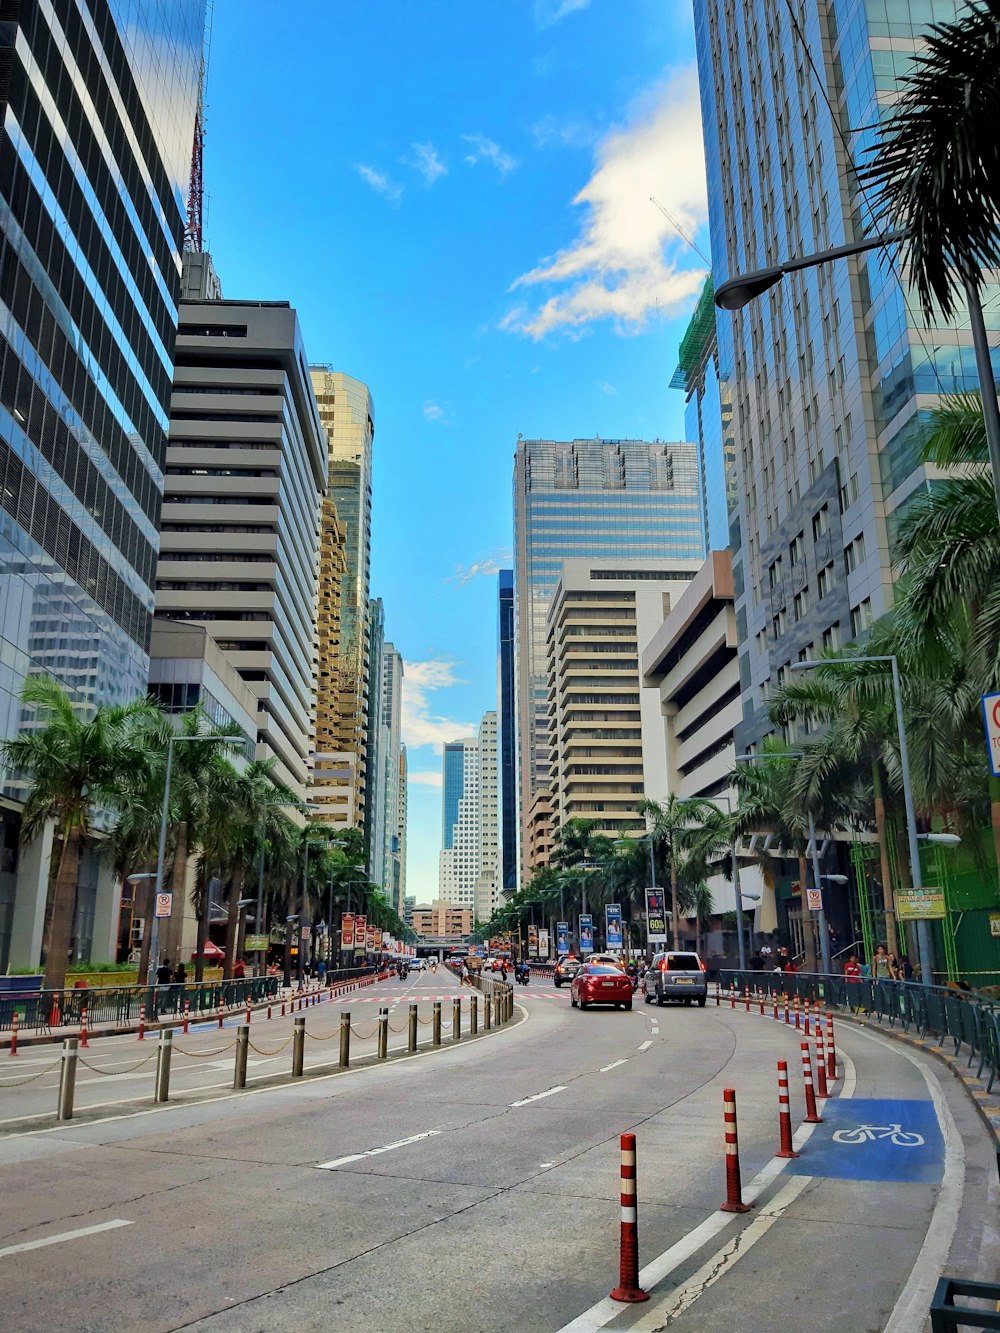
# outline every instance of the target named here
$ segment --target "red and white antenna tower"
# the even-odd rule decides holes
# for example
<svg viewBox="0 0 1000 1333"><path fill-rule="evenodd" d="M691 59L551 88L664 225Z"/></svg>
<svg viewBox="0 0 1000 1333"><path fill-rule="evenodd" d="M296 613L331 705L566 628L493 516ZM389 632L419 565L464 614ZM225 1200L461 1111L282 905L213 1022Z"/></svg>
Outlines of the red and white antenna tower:
<svg viewBox="0 0 1000 1333"><path fill-rule="evenodd" d="M211 39L213 9L212 0L209 0L206 16L205 38L199 71L198 92L194 128L191 168L187 201L187 213L184 242L184 250L201 254L204 248L203 224L204 220L204 191L203 166L205 127L205 90Z"/></svg>

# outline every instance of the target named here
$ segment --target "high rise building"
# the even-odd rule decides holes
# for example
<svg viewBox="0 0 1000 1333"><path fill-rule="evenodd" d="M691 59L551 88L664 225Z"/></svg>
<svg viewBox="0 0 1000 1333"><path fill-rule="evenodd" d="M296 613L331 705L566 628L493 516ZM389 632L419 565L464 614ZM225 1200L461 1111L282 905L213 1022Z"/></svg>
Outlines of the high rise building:
<svg viewBox="0 0 1000 1333"><path fill-rule="evenodd" d="M19 692L29 673L52 674L85 704L122 702L145 693L184 226L182 203L189 173L205 15L205 0L118 0L27 2L4 5L0 34L0 166L3 200L0 235L0 737L14 736L21 723ZM39 962L52 833L19 847L18 787L4 774L5 809L0 813L0 967ZM88 852L81 867L74 934L77 957L114 957L117 899L112 872Z"/></svg>
<svg viewBox="0 0 1000 1333"><path fill-rule="evenodd" d="M891 537L906 504L933 476L920 454L926 419L941 394L978 388L970 331L940 323L926 330L906 296L897 265L876 251L792 274L740 312L717 316L719 376L732 407L724 428L744 715L735 735L738 750L754 744L770 729L764 701L771 681L781 680L789 663L858 637L892 602ZM707 162L713 267L716 284L730 275L863 238L871 210L856 174L928 22L953 19L962 6L955 0L882 6L806 0L796 11L770 0L735 6L721 0L695 0L695 17Z"/></svg>
<svg viewBox="0 0 1000 1333"><path fill-rule="evenodd" d="M390 901L401 915L402 910L403 862L405 843L405 750L401 742L401 702L404 667L402 656L391 642L385 642L382 665L382 722L385 745L384 761L385 773L385 823L381 882Z"/></svg>
<svg viewBox="0 0 1000 1333"><path fill-rule="evenodd" d="M514 610L514 570L500 570L498 576L498 643L497 666L499 811L501 856L500 887L502 893L512 893L517 889L518 866L517 848L518 837L516 747L515 615Z"/></svg>
<svg viewBox="0 0 1000 1333"><path fill-rule="evenodd" d="M373 882L383 884L387 786L386 757L388 738L383 719L383 668L385 641L384 632L384 607L380 598L369 601L367 638L368 648L368 678L365 763L366 782L363 826L369 876Z"/></svg>
<svg viewBox="0 0 1000 1333"><path fill-rule="evenodd" d="M257 757L276 759L274 778L305 800L314 746L314 625L319 549L320 507L326 484L326 451L310 380L303 370L305 353L295 311L285 302L213 300L181 303L156 585L156 616L204 624L257 696Z"/></svg>
<svg viewBox="0 0 1000 1333"><path fill-rule="evenodd" d="M338 708L339 725L337 766L342 778L353 782L352 806L355 826L364 828L366 821L369 691L372 681L377 693L381 678L370 674L368 631L371 534L373 420L375 411L369 390L363 383L326 365L311 365L310 372L321 421L326 433L328 464L327 494L336 506L338 517L345 527L345 568L341 581Z"/></svg>
<svg viewBox="0 0 1000 1333"><path fill-rule="evenodd" d="M680 343L678 365L670 382L670 387L684 390L686 399L685 434L697 447L706 537L709 550L723 550L729 545L729 521L726 482L727 473L732 476L733 446L728 388L720 381L712 281L710 277L705 283L689 325Z"/></svg>
<svg viewBox="0 0 1000 1333"><path fill-rule="evenodd" d="M659 691L643 681L639 656L703 564L701 560L594 561L578 558L565 561L550 607L547 623L550 758L548 787L553 827L557 829L572 817L596 821L596 831L613 837L621 830L641 834L646 822L639 809L643 799L662 800L671 792Z"/></svg>
<svg viewBox="0 0 1000 1333"><path fill-rule="evenodd" d="M399 761L399 809L398 813L399 873L399 885L397 911L402 918L406 897L406 869L408 836L407 832L408 816L408 767L407 746L401 743Z"/></svg>
<svg viewBox="0 0 1000 1333"><path fill-rule="evenodd" d="M452 823L444 831L439 866L439 897L442 902L469 909L481 920L488 920L499 898L498 791L497 776L497 714L490 710L483 716L476 736L447 744L444 753L444 820Z"/></svg>
<svg viewBox="0 0 1000 1333"><path fill-rule="evenodd" d="M341 750L340 668L342 583L346 572L346 526L339 518L334 500L327 494L322 501L317 609L317 650L315 672L315 750L313 760L311 799L317 809L314 819L345 829L356 825L356 784L357 756Z"/></svg>
<svg viewBox="0 0 1000 1333"><path fill-rule="evenodd" d="M697 451L693 444L597 439L572 441L518 440L514 466L515 596L520 816L525 823L521 846L526 846L528 814L535 791L547 788L549 776L548 691L546 679L546 616L565 559L581 557L635 560L704 559L704 530ZM594 579L603 577L595 568Z"/></svg>

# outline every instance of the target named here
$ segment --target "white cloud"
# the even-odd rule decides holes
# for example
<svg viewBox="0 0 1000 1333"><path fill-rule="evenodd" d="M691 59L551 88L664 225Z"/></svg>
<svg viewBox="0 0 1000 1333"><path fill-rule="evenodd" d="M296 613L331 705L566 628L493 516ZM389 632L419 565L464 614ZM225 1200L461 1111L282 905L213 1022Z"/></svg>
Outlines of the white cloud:
<svg viewBox="0 0 1000 1333"><path fill-rule="evenodd" d="M454 425L453 419L447 411L439 404L432 400L426 400L423 405L422 411L425 419L429 422L438 423L445 425Z"/></svg>
<svg viewBox="0 0 1000 1333"><path fill-rule="evenodd" d="M556 25L571 14L589 8L590 0L535 0L534 11L535 24L540 29Z"/></svg>
<svg viewBox="0 0 1000 1333"><path fill-rule="evenodd" d="M602 394L609 396L618 396L619 392L614 385L606 381L599 380L597 383L598 387Z"/></svg>
<svg viewBox="0 0 1000 1333"><path fill-rule="evenodd" d="M513 557L513 552L509 549L498 549L487 556L482 557L466 567L457 564L455 575L449 577L445 582L453 582L460 586L464 586L479 576L495 577L500 569L510 567Z"/></svg>
<svg viewBox="0 0 1000 1333"><path fill-rule="evenodd" d="M356 164L355 169L364 181L374 190L388 199L394 206L398 204L404 192L404 187L393 181L386 173L368 165Z"/></svg>
<svg viewBox="0 0 1000 1333"><path fill-rule="evenodd" d="M474 165L481 161L486 161L492 164L503 177L518 166L518 161L504 150L495 142L482 135L478 134L463 134L461 138L471 146L472 150L466 156L465 160L468 165Z"/></svg>
<svg viewBox="0 0 1000 1333"><path fill-rule="evenodd" d="M448 173L447 165L443 162L433 144L429 142L412 144L413 156L403 160L423 177L425 184L429 187L437 180Z"/></svg>
<svg viewBox="0 0 1000 1333"><path fill-rule="evenodd" d="M553 115L546 115L531 126L531 132L537 148L543 148L553 144L566 147L592 147L597 139L598 133L594 127L586 122L561 120Z"/></svg>
<svg viewBox="0 0 1000 1333"><path fill-rule="evenodd" d="M408 747L417 748L428 746L440 753L445 742L473 734L476 729L474 724L452 720L431 711L430 695L436 691L465 683L456 676L453 663L442 660L431 660L424 662L406 662L403 680L401 720L402 738Z"/></svg>
<svg viewBox="0 0 1000 1333"><path fill-rule="evenodd" d="M430 787L435 788L441 788L443 785L443 773L440 771L427 771L423 772L408 772L407 777L408 782Z"/></svg>
<svg viewBox="0 0 1000 1333"><path fill-rule="evenodd" d="M535 310L525 303L508 312L500 327L538 339L557 329L580 332L593 321L612 318L621 333L641 327L652 314L676 314L701 288L705 271L678 265L689 260L691 251L649 197L655 194L686 231L693 234L707 214L706 185L698 87L695 69L687 67L674 73L638 103L626 128L609 133L597 147L594 175L572 201L588 210L578 241L517 279L511 290L544 284L562 287Z"/></svg>

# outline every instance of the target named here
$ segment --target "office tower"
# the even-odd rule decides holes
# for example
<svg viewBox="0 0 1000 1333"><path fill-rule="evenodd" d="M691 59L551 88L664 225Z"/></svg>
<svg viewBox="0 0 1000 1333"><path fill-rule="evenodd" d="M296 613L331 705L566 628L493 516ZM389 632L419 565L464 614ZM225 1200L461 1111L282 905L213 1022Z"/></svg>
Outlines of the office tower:
<svg viewBox="0 0 1000 1333"><path fill-rule="evenodd" d="M686 400L685 417L685 434L697 447L706 539L708 550L723 550L729 545L729 523L726 474L732 475L733 451L729 389L720 379L712 280L708 278L705 283L694 312L679 346L678 364L669 386L684 391Z"/></svg>
<svg viewBox="0 0 1000 1333"><path fill-rule="evenodd" d="M30 673L52 674L83 703L121 703L145 692L184 225L182 203L189 173L205 12L204 0L137 0L126 9L120 3L25 3L4 6L0 35L0 166L3 201L0 241L0 737L14 736L21 723L19 691ZM0 969L39 962L52 832L20 847L19 787L4 774L5 809L0 814ZM81 868L74 935L76 957L114 957L117 899L111 870L88 850Z"/></svg>
<svg viewBox="0 0 1000 1333"><path fill-rule="evenodd" d="M326 365L311 365L310 372L321 421L326 433L328 478L327 493L346 529L345 550L346 567L341 582L339 665L339 736L336 751L344 757L337 763L353 780L354 825L363 828L367 820L366 808L369 690L372 680L378 690L379 677L370 675L368 634L371 533L372 459L374 406L368 389L363 383Z"/></svg>
<svg viewBox="0 0 1000 1333"><path fill-rule="evenodd" d="M346 572L346 525L340 520L334 500L327 494L323 499L321 511L320 550L317 607L317 644L315 674L315 746L310 797L317 810L314 816L316 820L333 824L340 829L354 827L356 822L356 785L357 755L341 750L340 668L342 583Z"/></svg>
<svg viewBox="0 0 1000 1333"><path fill-rule="evenodd" d="M632 834L644 832L645 819L638 809L644 799L663 800L671 790L659 690L643 683L639 656L703 564L701 560L594 561L578 558L564 561L547 617L548 711L550 749L548 787L553 827L557 829L573 817L596 821L596 831L614 838L621 829Z"/></svg>
<svg viewBox="0 0 1000 1333"><path fill-rule="evenodd" d="M536 792L548 788L549 752L546 672L546 615L564 560L575 557L623 559L704 559L704 537L697 454L694 444L597 439L568 441L518 440L514 470L515 578L519 788L524 847L532 820L531 803Z"/></svg>
<svg viewBox="0 0 1000 1333"><path fill-rule="evenodd" d="M386 828L386 755L388 739L383 722L383 691L382 684L385 641L384 634L384 607L380 598L369 601L367 630L368 658L368 689L367 694L365 766L366 781L363 828L365 836L366 862L370 879L375 883L382 884L384 848Z"/></svg>
<svg viewBox="0 0 1000 1333"><path fill-rule="evenodd" d="M499 891L497 753L497 716L494 710L483 715L476 736L446 744L443 759L443 802L445 826L439 864L439 898L442 902L469 909L481 920L487 920L497 903Z"/></svg>
<svg viewBox="0 0 1000 1333"><path fill-rule="evenodd" d="M397 911L402 918L406 898L406 871L408 832L408 763L407 748L405 744L401 744L399 762L399 794L398 833L399 885Z"/></svg>
<svg viewBox="0 0 1000 1333"><path fill-rule="evenodd" d="M221 301L181 302L156 588L156 616L204 624L257 697L257 755L275 758L274 780L288 785L298 799L305 799L314 745L314 625L321 500L326 487L326 451L310 382L303 369L305 354L296 314L287 302Z"/></svg>
<svg viewBox="0 0 1000 1333"><path fill-rule="evenodd" d="M907 503L932 477L919 452L928 413L942 393L978 388L969 332L938 324L926 331L905 298L896 267L876 251L790 275L739 313L718 315L719 375L732 400L729 495L744 716L735 736L738 750L754 744L770 729L764 701L771 681L781 680L789 663L858 637L892 602L891 542L894 528ZM906 3L882 8L807 0L797 11L761 0L740 8L714 0L695 0L695 17L707 160L714 280L863 238L871 210L855 175L895 94L897 73L906 69L932 15L929 7ZM933 8L933 19L951 20L961 7L947 0Z"/></svg>
<svg viewBox="0 0 1000 1333"><path fill-rule="evenodd" d="M514 583L514 570L500 570L498 576L498 654L497 658L498 750L501 863L500 878L501 893L513 893L517 887L518 861L517 854L518 832L517 802Z"/></svg>
<svg viewBox="0 0 1000 1333"><path fill-rule="evenodd" d="M383 762L385 771L385 823L381 882L390 901L401 916L402 910L402 862L405 833L405 753L401 743L401 701L404 666L402 656L390 641L384 644L382 667L382 721L385 750Z"/></svg>

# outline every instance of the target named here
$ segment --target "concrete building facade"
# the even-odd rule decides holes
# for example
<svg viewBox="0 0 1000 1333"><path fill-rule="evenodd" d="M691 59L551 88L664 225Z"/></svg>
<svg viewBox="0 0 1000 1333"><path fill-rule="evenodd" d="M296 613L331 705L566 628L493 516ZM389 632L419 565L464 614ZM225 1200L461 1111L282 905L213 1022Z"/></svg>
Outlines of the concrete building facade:
<svg viewBox="0 0 1000 1333"><path fill-rule="evenodd" d="M0 219L0 737L13 737L22 725L19 691L30 673L53 675L84 705L125 702L145 692L184 228L182 205L190 164L205 13L205 0L99 0L91 6L55 0L6 6L0 30L0 172L4 205ZM20 786L6 773L0 775L0 966L37 966L42 948L52 838L49 830L30 845L20 845ZM76 959L114 957L119 893L109 866L88 852L81 867L73 940Z"/></svg>
<svg viewBox="0 0 1000 1333"><path fill-rule="evenodd" d="M382 876L380 880L390 901L401 915L404 875L406 802L405 797L405 752L401 740L401 708L404 665L402 656L391 642L385 642L382 663L382 724L384 744L385 794L385 814L382 859Z"/></svg>
<svg viewBox="0 0 1000 1333"><path fill-rule="evenodd" d="M219 301L181 303L156 583L156 613L159 618L205 625L257 697L257 757L276 759L275 778L305 800L314 746L314 637L321 502L326 486L326 453L296 314L287 302Z"/></svg>
<svg viewBox="0 0 1000 1333"><path fill-rule="evenodd" d="M566 560L551 603L546 628L548 670L549 786L553 832L557 832L570 818L596 820L596 831L610 836L645 832L645 818L638 810L643 799L662 800L670 790L659 695L642 680L639 652L658 630L699 569L701 561L593 561L581 558Z"/></svg>
<svg viewBox="0 0 1000 1333"><path fill-rule="evenodd" d="M342 584L346 571L346 526L338 516L335 501L327 494L323 499L321 513L319 574L318 580L315 685L315 749L313 757L311 800L318 808L314 819L342 828L354 827L356 820L356 785L353 779L356 769L356 756L339 749L341 738L340 669Z"/></svg>
<svg viewBox="0 0 1000 1333"><path fill-rule="evenodd" d="M469 909L481 920L488 920L499 899L499 861L497 771L497 713L492 710L484 714L476 735L447 745L443 761L445 780L443 796L443 819L452 823L444 835L439 860L439 899ZM459 755L462 764L460 793L456 773Z"/></svg>
<svg viewBox="0 0 1000 1333"><path fill-rule="evenodd" d="M519 827L517 797L518 789L517 770L516 699L514 581L514 570L500 570L498 574L498 637L497 670L499 807L501 856L500 883L502 893L511 894L516 891L518 882L518 849Z"/></svg>

